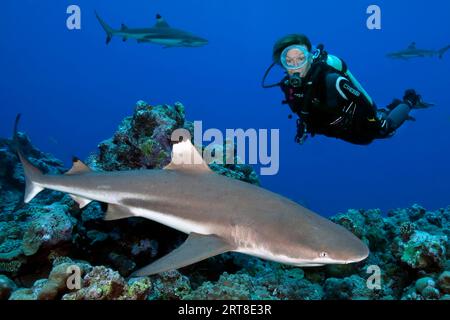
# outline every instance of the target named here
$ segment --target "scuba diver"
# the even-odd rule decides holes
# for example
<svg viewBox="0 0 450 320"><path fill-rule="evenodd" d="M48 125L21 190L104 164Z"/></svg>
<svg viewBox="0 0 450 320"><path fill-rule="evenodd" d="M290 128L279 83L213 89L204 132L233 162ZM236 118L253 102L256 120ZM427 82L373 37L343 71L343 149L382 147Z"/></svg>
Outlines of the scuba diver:
<svg viewBox="0 0 450 320"><path fill-rule="evenodd" d="M408 114L413 109L428 108L434 104L424 102L419 94L412 89L406 90L402 100L396 99L384 109L378 109L371 98L349 71L344 61L327 53L321 44L314 51L310 41L305 35L297 34L291 34L280 39L273 45L273 62L264 75L262 82L263 88L281 87L285 97L283 104L288 104L292 112L298 115L295 142L302 144L308 136L320 134L341 139L354 144L365 145L370 144L373 140L388 138L394 135L395 131L407 120L416 120ZM286 76L278 83L266 86L265 81L270 71L275 65L279 65L286 71Z"/></svg>

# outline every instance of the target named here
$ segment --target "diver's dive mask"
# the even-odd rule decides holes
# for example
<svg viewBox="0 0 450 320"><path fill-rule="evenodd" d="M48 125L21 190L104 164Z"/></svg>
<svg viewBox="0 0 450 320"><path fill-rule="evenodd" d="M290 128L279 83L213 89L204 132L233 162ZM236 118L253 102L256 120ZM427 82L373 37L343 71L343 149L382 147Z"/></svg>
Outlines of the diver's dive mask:
<svg viewBox="0 0 450 320"><path fill-rule="evenodd" d="M310 61L311 61L312 55L304 46L298 45L292 45L285 48L282 52L280 57L280 61L283 67L287 70L296 70L302 68Z"/></svg>
<svg viewBox="0 0 450 320"><path fill-rule="evenodd" d="M304 46L300 45L292 45L285 48L282 52L280 56L280 61L273 62L266 71L262 80L262 88L270 88L275 87L281 85L283 81L274 84L266 85L265 82L266 79L271 70L276 64L281 63L281 66L286 70L294 70L303 68L308 62L312 63L321 53L321 46L315 49L313 53L309 52ZM289 85L293 87L300 87L302 82L302 78L300 72L288 75L289 79Z"/></svg>

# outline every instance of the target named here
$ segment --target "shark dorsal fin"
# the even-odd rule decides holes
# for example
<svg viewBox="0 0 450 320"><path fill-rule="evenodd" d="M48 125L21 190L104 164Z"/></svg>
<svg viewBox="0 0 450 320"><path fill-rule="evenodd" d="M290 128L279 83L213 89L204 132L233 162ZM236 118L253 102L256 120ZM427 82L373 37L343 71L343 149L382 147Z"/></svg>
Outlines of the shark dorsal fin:
<svg viewBox="0 0 450 320"><path fill-rule="evenodd" d="M163 168L169 170L185 170L203 172L212 172L212 171L203 159L201 155L196 148L191 142L190 139L186 139L173 145L171 162Z"/></svg>
<svg viewBox="0 0 450 320"><path fill-rule="evenodd" d="M411 50L416 49L416 42L412 42L408 47L408 49L409 49Z"/></svg>
<svg viewBox="0 0 450 320"><path fill-rule="evenodd" d="M91 172L92 170L85 164L79 159L77 157L73 157L73 164L72 168L68 171L67 170L66 175L80 174L82 173Z"/></svg>
<svg viewBox="0 0 450 320"><path fill-rule="evenodd" d="M170 28L169 24L168 24L160 14L157 14L156 17L157 22L156 23L154 27L157 28Z"/></svg>

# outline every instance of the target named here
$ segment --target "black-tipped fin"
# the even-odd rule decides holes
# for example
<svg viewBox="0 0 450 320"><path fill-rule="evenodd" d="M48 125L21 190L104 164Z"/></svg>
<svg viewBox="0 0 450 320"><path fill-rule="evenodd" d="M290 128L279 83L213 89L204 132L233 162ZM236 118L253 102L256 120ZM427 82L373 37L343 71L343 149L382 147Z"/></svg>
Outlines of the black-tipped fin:
<svg viewBox="0 0 450 320"><path fill-rule="evenodd" d="M25 182L26 186L25 187L24 202L27 203L31 201L36 195L44 189L37 181L44 175L37 167L33 166L22 152L20 148L20 144L18 140L18 127L21 115L22 114L18 114L15 121L13 137L13 148L17 154L22 164L24 170Z"/></svg>
<svg viewBox="0 0 450 320"><path fill-rule="evenodd" d="M442 59L444 54L450 49L450 45L448 46L447 46L443 48L438 51L438 55L439 59Z"/></svg>
<svg viewBox="0 0 450 320"><path fill-rule="evenodd" d="M151 264L135 272L132 276L144 276L156 274L171 270L175 270L223 253L233 250L232 246L221 238L215 235L204 235L193 233L191 233L185 242L175 250Z"/></svg>
<svg viewBox="0 0 450 320"><path fill-rule="evenodd" d="M74 195L70 194L70 196L73 200L79 204L80 209L84 208L86 206L90 203L92 202L92 200L81 197Z"/></svg>
<svg viewBox="0 0 450 320"><path fill-rule="evenodd" d="M40 178L43 174L40 170L32 165L25 156L24 157L19 149L18 151L18 155L21 162L23 166L25 178L26 185L25 189L24 200L25 203L28 203L40 192L45 189L35 181Z"/></svg>
<svg viewBox="0 0 450 320"><path fill-rule="evenodd" d="M109 221L123 219L136 216L127 208L119 205L109 204L108 203L108 207L106 213L104 217L104 220Z"/></svg>
<svg viewBox="0 0 450 320"><path fill-rule="evenodd" d="M81 174L83 173L92 172L92 170L78 158L77 157L73 157L73 165L71 169L64 174L68 175Z"/></svg>
<svg viewBox="0 0 450 320"><path fill-rule="evenodd" d="M193 172L198 172L211 173L213 172L206 163L199 152L189 139L186 139L173 145L171 162L163 168L169 170L183 170Z"/></svg>
<svg viewBox="0 0 450 320"><path fill-rule="evenodd" d="M156 17L157 22L156 23L154 26L156 28L170 28L169 24L168 24L160 14L157 14Z"/></svg>

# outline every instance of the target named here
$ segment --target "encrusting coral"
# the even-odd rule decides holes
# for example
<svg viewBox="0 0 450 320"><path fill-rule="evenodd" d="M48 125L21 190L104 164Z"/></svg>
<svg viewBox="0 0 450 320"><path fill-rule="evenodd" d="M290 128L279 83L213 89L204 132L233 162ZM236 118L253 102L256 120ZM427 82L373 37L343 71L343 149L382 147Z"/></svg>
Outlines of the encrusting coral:
<svg viewBox="0 0 450 320"><path fill-rule="evenodd" d="M450 207L429 211L417 204L405 209L392 210L385 215L378 209L362 210L352 209L329 218L352 232L368 244L371 254L366 260L355 264L308 268L297 268L234 253L220 255L182 269L148 277L125 279L135 270L167 253L184 241L186 235L151 221L139 218L103 222L105 207L95 201L82 209L67 195L58 192L44 191L26 206L18 206L23 197L24 179L21 165L13 151L11 140L0 138L0 299L64 299L68 300L119 299L302 299L307 300L330 299L437 299L448 300L450 296L450 262L449 257ZM140 100L132 116L125 118L112 138L99 143L99 153L90 156L86 162L95 170L113 171L118 170L163 168L169 161L172 143L170 137L173 130L184 127L192 132L192 123L185 120L185 112L182 104L152 106ZM19 140L26 156L44 172L60 174L65 172L62 162L34 148L26 135L20 132ZM218 173L250 183L259 184L258 177L251 166L241 164L234 153L234 164L211 163L210 167ZM79 287L70 288L68 282L72 281L74 267L79 269ZM216 146L217 150L227 151L227 145Z"/></svg>

